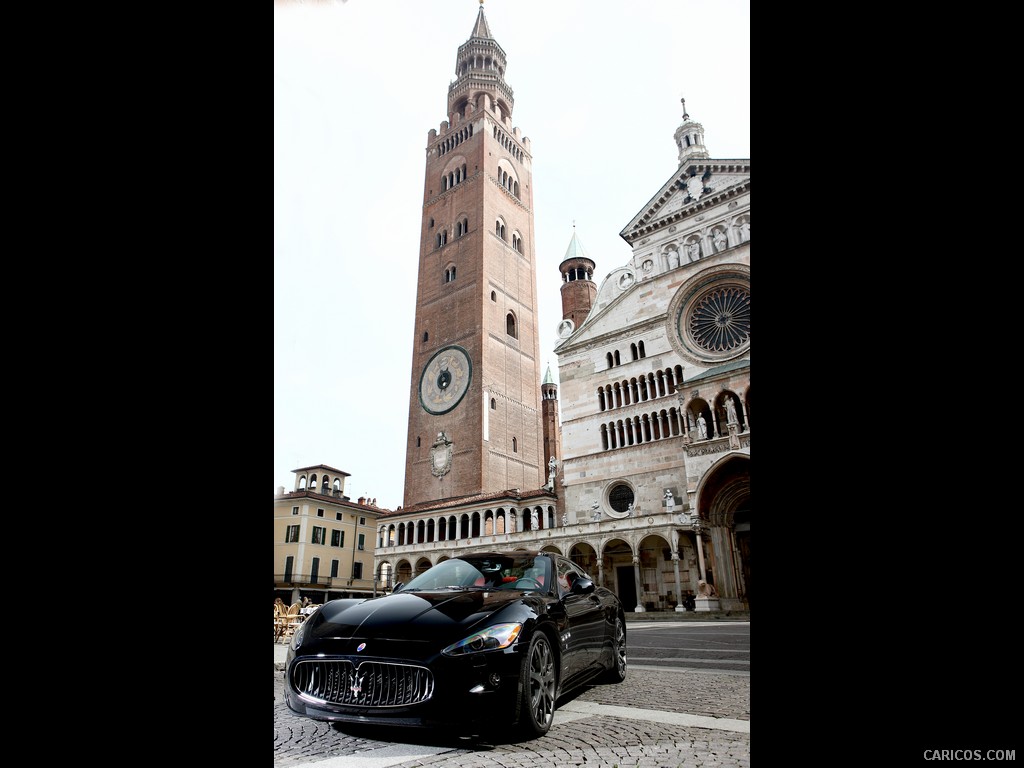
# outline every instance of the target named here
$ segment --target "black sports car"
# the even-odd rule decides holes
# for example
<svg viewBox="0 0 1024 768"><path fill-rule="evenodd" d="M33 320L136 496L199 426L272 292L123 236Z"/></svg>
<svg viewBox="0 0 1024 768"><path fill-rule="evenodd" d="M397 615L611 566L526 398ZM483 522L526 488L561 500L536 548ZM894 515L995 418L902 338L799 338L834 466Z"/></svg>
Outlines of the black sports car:
<svg viewBox="0 0 1024 768"><path fill-rule="evenodd" d="M441 562L385 596L369 599L340 599L327 602L304 622L290 641L285 672L285 699L291 711L318 720L421 727L444 723L463 727L468 734L485 734L498 722L503 729L516 724L527 737L543 736L550 727L558 698L587 682L620 683L626 676L626 627L623 609L616 594L598 585L572 560L554 553L513 551L469 554Z"/></svg>

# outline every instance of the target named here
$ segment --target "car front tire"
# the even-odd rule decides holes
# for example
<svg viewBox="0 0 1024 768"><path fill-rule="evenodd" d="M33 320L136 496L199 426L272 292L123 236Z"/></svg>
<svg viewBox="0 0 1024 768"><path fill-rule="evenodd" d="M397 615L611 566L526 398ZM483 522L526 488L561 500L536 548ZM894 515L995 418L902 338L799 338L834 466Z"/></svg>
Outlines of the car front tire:
<svg viewBox="0 0 1024 768"><path fill-rule="evenodd" d="M545 735L552 724L558 685L558 676L554 653L548 637L543 632L537 631L531 640L529 648L522 661L520 671L520 689L518 705L518 717L519 727L526 736L537 737Z"/></svg>

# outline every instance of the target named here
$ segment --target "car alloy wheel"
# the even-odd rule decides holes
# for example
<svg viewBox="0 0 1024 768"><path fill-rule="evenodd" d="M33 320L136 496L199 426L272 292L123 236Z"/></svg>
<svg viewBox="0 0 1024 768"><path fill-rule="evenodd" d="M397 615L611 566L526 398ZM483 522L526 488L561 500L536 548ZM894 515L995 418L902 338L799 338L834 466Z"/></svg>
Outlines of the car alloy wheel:
<svg viewBox="0 0 1024 768"><path fill-rule="evenodd" d="M520 678L520 725L528 736L543 736L549 729L553 719L557 687L557 675L555 661L551 645L546 635L538 631L533 637L528 651L523 661Z"/></svg>
<svg viewBox="0 0 1024 768"><path fill-rule="evenodd" d="M613 639L613 664L605 674L602 682L613 683L620 683L624 681L627 667L626 652L627 648L625 626L621 617L617 617L615 627Z"/></svg>

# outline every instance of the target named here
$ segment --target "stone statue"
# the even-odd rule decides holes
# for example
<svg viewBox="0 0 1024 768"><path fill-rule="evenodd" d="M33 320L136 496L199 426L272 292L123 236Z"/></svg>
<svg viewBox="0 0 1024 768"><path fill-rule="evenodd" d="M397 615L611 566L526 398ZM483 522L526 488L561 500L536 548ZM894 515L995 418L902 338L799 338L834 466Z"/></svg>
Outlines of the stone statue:
<svg viewBox="0 0 1024 768"><path fill-rule="evenodd" d="M568 524L568 516L567 512L564 512L562 516L562 523L563 527L567 526Z"/></svg>
<svg viewBox="0 0 1024 768"><path fill-rule="evenodd" d="M700 247L699 242L695 241L687 246L688 257L690 262L694 262L700 259Z"/></svg>
<svg viewBox="0 0 1024 768"><path fill-rule="evenodd" d="M539 527L539 519L538 512L536 508L531 510L531 530L537 530Z"/></svg>
<svg viewBox="0 0 1024 768"><path fill-rule="evenodd" d="M674 249L668 252L669 269L674 269L679 267L679 255L677 250Z"/></svg>
<svg viewBox="0 0 1024 768"><path fill-rule="evenodd" d="M697 592L699 596L711 598L717 596L717 592L714 585L708 583L702 579L698 581L698 587Z"/></svg>
<svg viewBox="0 0 1024 768"><path fill-rule="evenodd" d="M699 414L696 423L698 434L700 439L707 439L707 426L703 414Z"/></svg>
<svg viewBox="0 0 1024 768"><path fill-rule="evenodd" d="M737 423L737 419L735 405L733 400L731 397L727 397L725 402L727 414L727 423L734 424L732 423Z"/></svg>
<svg viewBox="0 0 1024 768"><path fill-rule="evenodd" d="M634 508L634 503L630 502L628 506L626 512L626 516L630 518L633 514Z"/></svg>
<svg viewBox="0 0 1024 768"><path fill-rule="evenodd" d="M669 487L664 490L664 502L666 507L670 509L675 506L675 502L673 492Z"/></svg>
<svg viewBox="0 0 1024 768"><path fill-rule="evenodd" d="M720 252L726 248L727 240L726 234L720 229L716 229L713 234L713 239L716 251Z"/></svg>

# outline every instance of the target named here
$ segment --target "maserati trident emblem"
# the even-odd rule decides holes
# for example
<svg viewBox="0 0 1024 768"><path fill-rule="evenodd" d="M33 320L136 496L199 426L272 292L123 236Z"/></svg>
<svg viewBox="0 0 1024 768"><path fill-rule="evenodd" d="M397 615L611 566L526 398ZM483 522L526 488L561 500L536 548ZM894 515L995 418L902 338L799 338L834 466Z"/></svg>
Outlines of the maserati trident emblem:
<svg viewBox="0 0 1024 768"><path fill-rule="evenodd" d="M357 677L355 684L350 687L350 690L354 696L358 697L362 691L362 683L365 678L365 674Z"/></svg>

